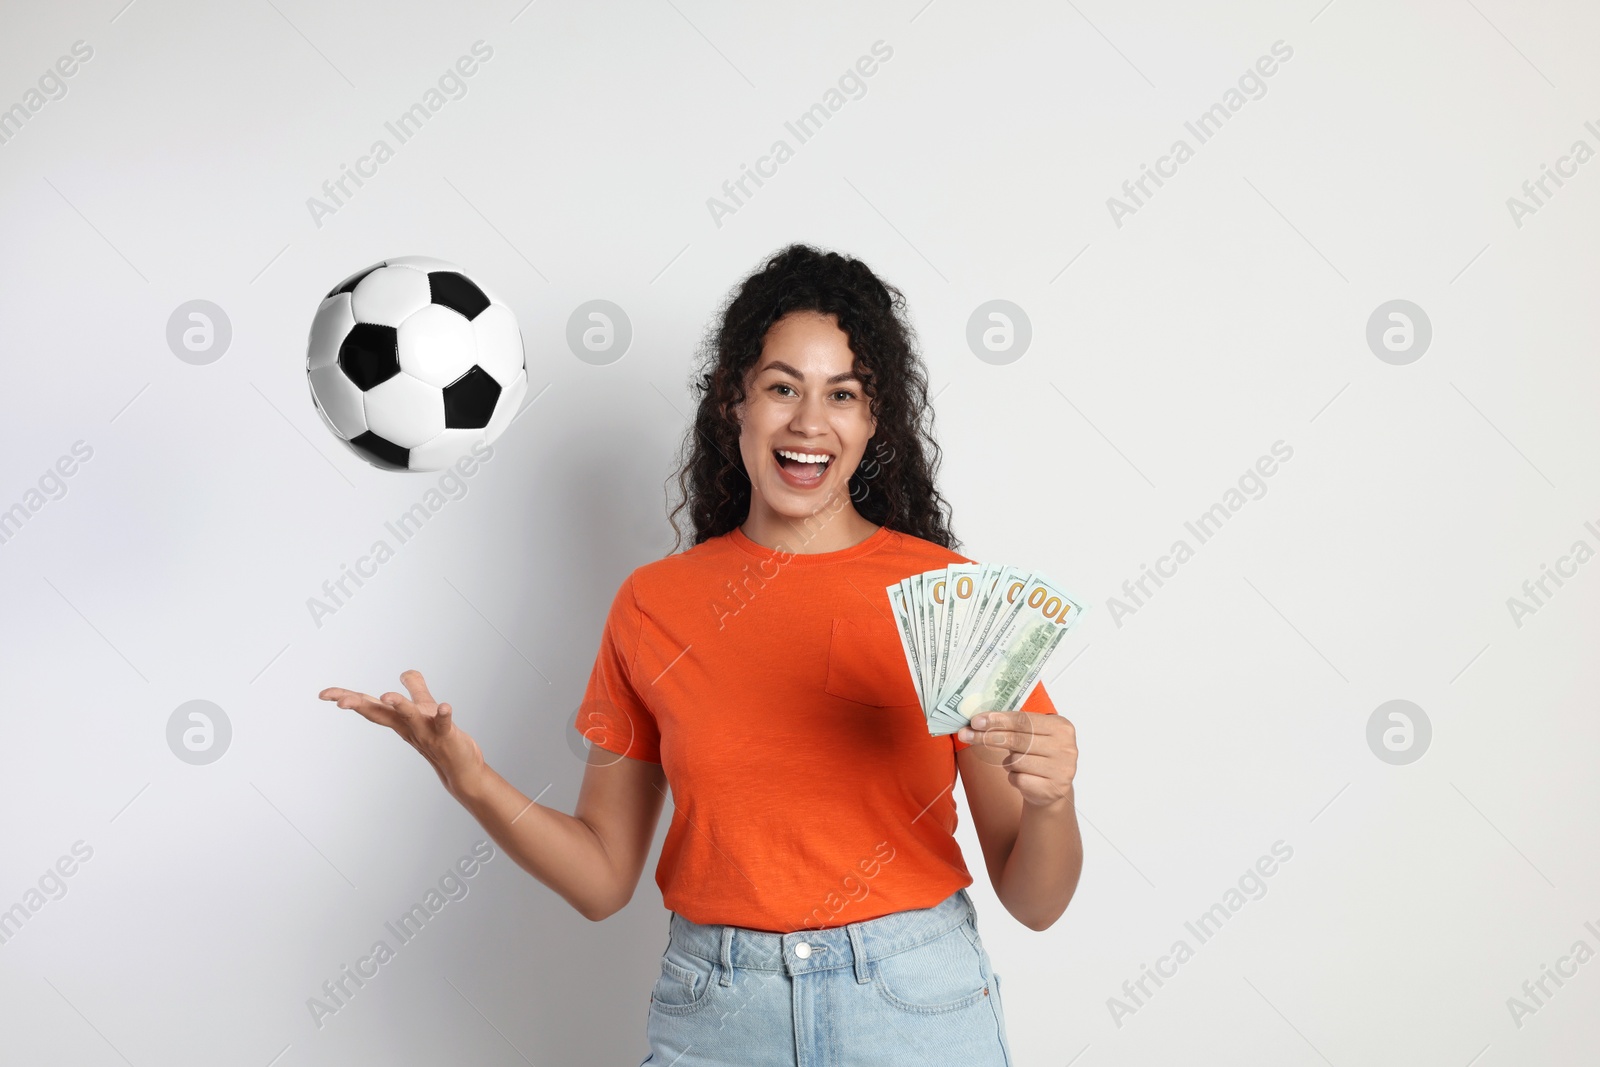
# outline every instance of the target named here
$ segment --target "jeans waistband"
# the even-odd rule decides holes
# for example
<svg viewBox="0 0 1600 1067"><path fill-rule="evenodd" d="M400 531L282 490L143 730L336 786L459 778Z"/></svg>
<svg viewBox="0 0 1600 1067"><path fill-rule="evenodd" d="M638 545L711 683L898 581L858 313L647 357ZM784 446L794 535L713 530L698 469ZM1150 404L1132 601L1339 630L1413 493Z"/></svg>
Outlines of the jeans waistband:
<svg viewBox="0 0 1600 1067"><path fill-rule="evenodd" d="M734 969L780 972L792 975L854 966L858 982L869 980L868 962L919 946L975 918L975 909L964 887L933 907L897 912L839 927L782 934L720 924L698 924L672 911L670 921L670 940L681 948L704 959L718 961L720 984L730 985Z"/></svg>

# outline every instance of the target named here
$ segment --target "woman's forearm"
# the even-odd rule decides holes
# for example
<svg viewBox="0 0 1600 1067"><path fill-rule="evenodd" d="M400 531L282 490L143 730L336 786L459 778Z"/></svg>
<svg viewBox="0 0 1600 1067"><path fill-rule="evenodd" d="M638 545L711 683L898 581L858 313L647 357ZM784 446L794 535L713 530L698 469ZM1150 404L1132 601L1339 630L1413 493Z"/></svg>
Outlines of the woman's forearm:
<svg viewBox="0 0 1600 1067"><path fill-rule="evenodd" d="M616 900L618 880L601 839L585 821L532 801L486 764L452 792L495 841L520 867L561 896L585 917L597 922L618 910L626 902Z"/></svg>
<svg viewBox="0 0 1600 1067"><path fill-rule="evenodd" d="M1053 924L1066 909L1076 890L1082 867L1082 842L1074 808L1074 794L1069 792L1066 797L1044 806L1024 804L1018 834L1002 871L996 893L1009 912L1030 929L1041 931Z"/></svg>

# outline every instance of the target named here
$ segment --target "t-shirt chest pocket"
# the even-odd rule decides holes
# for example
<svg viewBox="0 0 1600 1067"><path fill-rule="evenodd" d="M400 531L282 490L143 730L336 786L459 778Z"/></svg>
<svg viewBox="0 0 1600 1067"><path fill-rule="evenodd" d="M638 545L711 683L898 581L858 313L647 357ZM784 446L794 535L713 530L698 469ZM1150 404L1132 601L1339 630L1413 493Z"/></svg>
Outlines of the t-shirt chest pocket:
<svg viewBox="0 0 1600 1067"><path fill-rule="evenodd" d="M918 697L898 634L889 619L874 617L835 617L832 622L825 686L826 693L862 704L882 707L918 704Z"/></svg>

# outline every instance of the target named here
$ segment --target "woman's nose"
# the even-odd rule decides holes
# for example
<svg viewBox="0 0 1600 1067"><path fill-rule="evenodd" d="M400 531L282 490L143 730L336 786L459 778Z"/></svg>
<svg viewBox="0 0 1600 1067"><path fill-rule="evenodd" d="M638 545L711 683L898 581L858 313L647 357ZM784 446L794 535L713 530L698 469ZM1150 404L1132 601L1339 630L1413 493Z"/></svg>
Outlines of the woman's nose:
<svg viewBox="0 0 1600 1067"><path fill-rule="evenodd" d="M807 430L815 432L826 426L826 417L822 398L815 395L809 395L802 398L799 404L797 404L790 422L790 429L796 431Z"/></svg>

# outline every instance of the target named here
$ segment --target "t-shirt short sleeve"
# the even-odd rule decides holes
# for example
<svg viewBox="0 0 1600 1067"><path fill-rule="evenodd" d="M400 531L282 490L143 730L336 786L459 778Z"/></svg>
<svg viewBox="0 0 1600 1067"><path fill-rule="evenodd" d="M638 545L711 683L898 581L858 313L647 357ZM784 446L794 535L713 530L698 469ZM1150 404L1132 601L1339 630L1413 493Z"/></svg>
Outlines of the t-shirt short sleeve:
<svg viewBox="0 0 1600 1067"><path fill-rule="evenodd" d="M1037 682L1019 710L1043 714L1058 714L1057 710L1048 695L1042 682ZM955 752L971 746L969 742L960 741L955 733L950 734Z"/></svg>
<svg viewBox="0 0 1600 1067"><path fill-rule="evenodd" d="M602 632L599 650L587 685L583 702L574 717L573 726L589 744L643 761L661 763L658 721L639 694L633 673L644 621L636 600L632 575L620 585L612 603Z"/></svg>

